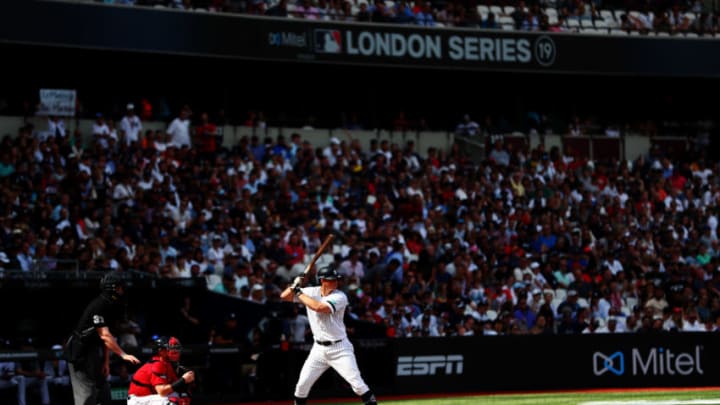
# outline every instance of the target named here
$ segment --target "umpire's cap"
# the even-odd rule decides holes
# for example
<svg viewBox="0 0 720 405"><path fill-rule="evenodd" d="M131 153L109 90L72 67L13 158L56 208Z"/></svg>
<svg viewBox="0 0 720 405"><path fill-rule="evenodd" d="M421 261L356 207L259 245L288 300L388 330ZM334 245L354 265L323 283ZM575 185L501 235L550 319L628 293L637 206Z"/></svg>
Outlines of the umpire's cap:
<svg viewBox="0 0 720 405"><path fill-rule="evenodd" d="M320 269L317 274L318 279L332 280L336 280L342 278L342 275L339 274L333 264L327 266Z"/></svg>

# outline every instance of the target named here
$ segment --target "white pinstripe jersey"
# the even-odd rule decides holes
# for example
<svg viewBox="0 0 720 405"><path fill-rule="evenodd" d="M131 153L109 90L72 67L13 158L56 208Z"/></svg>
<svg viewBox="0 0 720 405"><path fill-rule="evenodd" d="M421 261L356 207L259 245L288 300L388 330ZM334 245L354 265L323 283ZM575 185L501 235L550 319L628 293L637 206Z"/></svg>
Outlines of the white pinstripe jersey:
<svg viewBox="0 0 720 405"><path fill-rule="evenodd" d="M314 338L318 341L336 341L346 338L346 329L344 323L344 315L348 302L347 296L341 291L336 289L328 295L324 297L321 296L321 286L302 288L303 293L312 298L328 304L333 311L330 313L322 313L311 310L307 310L307 315Z"/></svg>

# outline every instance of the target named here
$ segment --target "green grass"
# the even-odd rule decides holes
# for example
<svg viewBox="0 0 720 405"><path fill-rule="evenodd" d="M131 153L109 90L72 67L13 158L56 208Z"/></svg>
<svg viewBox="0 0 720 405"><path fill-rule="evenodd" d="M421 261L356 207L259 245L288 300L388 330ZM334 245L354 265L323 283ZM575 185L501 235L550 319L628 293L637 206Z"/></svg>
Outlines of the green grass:
<svg viewBox="0 0 720 405"><path fill-rule="evenodd" d="M515 394L504 394L439 398L414 399L410 400L378 397L380 405L474 405L479 404L502 405L533 405L537 404L558 405L608 405L612 404L623 405L701 405L720 404L720 389L706 390L659 390L602 392L598 391L563 393ZM339 402L334 405L358 405L359 401ZM332 402L321 401L326 405Z"/></svg>

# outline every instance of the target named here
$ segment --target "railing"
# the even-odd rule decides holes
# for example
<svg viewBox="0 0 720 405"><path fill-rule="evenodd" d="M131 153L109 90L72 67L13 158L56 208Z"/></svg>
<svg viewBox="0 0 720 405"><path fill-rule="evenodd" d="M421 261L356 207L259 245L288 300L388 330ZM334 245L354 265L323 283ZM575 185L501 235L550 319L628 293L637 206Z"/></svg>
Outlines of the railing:
<svg viewBox="0 0 720 405"><path fill-rule="evenodd" d="M371 142L385 140L403 147L409 140L415 143L415 151L423 157L427 156L428 147L448 151L456 141L460 143L461 149L476 161L483 159L497 138L511 144L515 149L527 147L534 148L543 143L547 152L553 147L558 147L562 152L579 151L581 155L593 159L605 159L609 158L634 160L641 155L646 155L652 146L657 145L664 151L669 151L670 156L677 158L684 156L691 146L691 135L648 136L637 134L629 134L614 138L601 134L594 134L578 136L565 136L557 134L526 134L518 132L503 134L495 134L485 137L460 137L449 131L394 131L382 129L364 130L322 129L310 129L287 127L275 127L255 128L242 125L226 125L222 127L223 139L222 146L231 149L236 146L242 137L255 135L261 138L268 137L275 139L279 134L287 138L294 133L300 134L301 138L310 142L314 148L327 146L332 136L347 141L354 139L358 141L364 150L368 150ZM68 132L79 130L84 136L77 142L80 147L89 147L92 143L92 127L94 120L88 119L68 120ZM0 116L0 134L15 134L25 121L23 117L11 116ZM148 121L143 123L144 130L164 130L168 125L162 121ZM40 132L46 125L46 117L37 116L28 119Z"/></svg>
<svg viewBox="0 0 720 405"><path fill-rule="evenodd" d="M548 152L554 147L567 154L572 155L576 153L591 160L634 160L641 156L646 156L652 147L656 146L673 159L678 159L688 155L691 145L691 136L660 136L628 135L617 137L610 137L603 135L564 136L555 134L548 134L542 135L536 134L528 135L516 132L509 134L498 134L486 137L473 137L455 136L455 142L461 143L461 148L476 162L486 157L495 141L499 140L506 144L511 144L514 150L526 148L533 149L542 144Z"/></svg>

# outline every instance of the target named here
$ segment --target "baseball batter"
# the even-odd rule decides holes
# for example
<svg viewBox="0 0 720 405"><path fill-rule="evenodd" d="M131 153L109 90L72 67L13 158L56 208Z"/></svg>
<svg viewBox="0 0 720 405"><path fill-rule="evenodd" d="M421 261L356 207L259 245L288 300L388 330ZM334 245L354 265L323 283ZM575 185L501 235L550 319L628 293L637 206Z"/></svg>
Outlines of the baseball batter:
<svg viewBox="0 0 720 405"><path fill-rule="evenodd" d="M346 295L341 291L337 289L339 275L333 265L318 270L318 276L321 286L301 288L303 277L297 277L291 285L281 293L281 298L286 301L296 300L310 309L307 314L315 342L302 368L294 393L296 405L305 405L310 391L313 385L326 370L331 367L350 384L355 394L359 396L366 405L377 405L374 395L362 378L356 362L353 346L347 337L344 322L344 315L348 302Z"/></svg>

